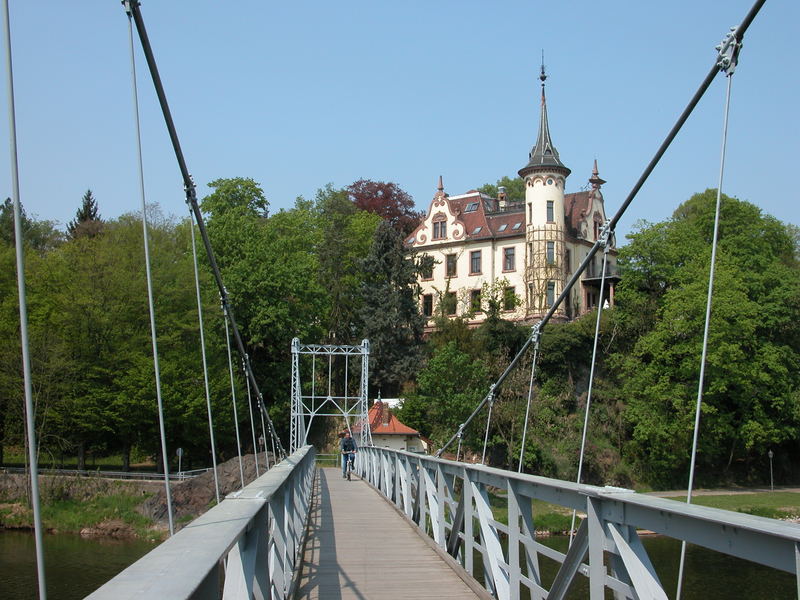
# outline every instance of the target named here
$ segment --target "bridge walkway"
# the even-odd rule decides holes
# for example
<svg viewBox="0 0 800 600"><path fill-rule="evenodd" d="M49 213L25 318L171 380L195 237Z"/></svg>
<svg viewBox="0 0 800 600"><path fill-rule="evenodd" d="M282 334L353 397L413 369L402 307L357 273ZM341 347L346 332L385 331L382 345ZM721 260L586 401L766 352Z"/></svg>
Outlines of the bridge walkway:
<svg viewBox="0 0 800 600"><path fill-rule="evenodd" d="M365 483L354 476L352 481L343 480L339 468L321 468L318 473L302 572L295 598L335 600L458 598L479 598L432 547L426 543L391 505Z"/></svg>

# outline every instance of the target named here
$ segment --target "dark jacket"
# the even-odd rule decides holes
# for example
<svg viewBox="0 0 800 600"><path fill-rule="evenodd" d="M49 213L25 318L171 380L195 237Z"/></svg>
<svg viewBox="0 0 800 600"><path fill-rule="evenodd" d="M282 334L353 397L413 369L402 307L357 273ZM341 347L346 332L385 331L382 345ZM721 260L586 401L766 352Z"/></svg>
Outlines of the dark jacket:
<svg viewBox="0 0 800 600"><path fill-rule="evenodd" d="M340 441L340 450L343 452L349 452L357 450L357 445L355 441L352 437L343 437Z"/></svg>

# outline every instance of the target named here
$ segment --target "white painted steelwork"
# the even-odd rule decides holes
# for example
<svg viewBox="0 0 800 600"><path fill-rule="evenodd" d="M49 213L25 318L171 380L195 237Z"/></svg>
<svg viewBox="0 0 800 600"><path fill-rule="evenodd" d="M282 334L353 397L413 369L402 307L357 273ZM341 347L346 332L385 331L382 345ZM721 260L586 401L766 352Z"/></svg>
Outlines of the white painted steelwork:
<svg viewBox="0 0 800 600"><path fill-rule="evenodd" d="M591 600L603 600L608 589L618 598L667 598L636 530L647 530L791 573L800 574L800 525L639 494L627 489L579 484L382 448L367 447L360 450L355 469L444 550L454 557L473 577L481 568L487 590L496 598L517 600L528 591L532 599L563 599L578 574L588 577ZM537 542L532 502L536 499L587 513L567 555ZM544 588L538 563L541 556L562 564L549 589ZM493 510L499 501L507 510L508 525L496 521Z"/></svg>
<svg viewBox="0 0 800 600"><path fill-rule="evenodd" d="M228 496L221 502L87 597L92 600L154 599L158 598L203 600L221 598L231 600L258 598L275 600L291 597L293 576L301 561L300 553L305 534L315 469L315 449L310 446L304 446L243 489Z"/></svg>
<svg viewBox="0 0 800 600"><path fill-rule="evenodd" d="M363 339L361 345L336 345L302 344L298 338L294 338L291 345L292 361L290 435L290 452L306 444L308 432L315 417L322 416L334 416L343 417L349 430L358 426L358 446L371 445L372 441L368 418L369 340ZM357 395L351 393L351 379L350 357L360 360L360 365ZM303 374L308 388L304 392L301 374L301 355L311 355L310 368ZM339 372L334 367L334 357L343 357ZM341 380L334 381L337 375L341 375ZM321 364L316 364L319 357Z"/></svg>

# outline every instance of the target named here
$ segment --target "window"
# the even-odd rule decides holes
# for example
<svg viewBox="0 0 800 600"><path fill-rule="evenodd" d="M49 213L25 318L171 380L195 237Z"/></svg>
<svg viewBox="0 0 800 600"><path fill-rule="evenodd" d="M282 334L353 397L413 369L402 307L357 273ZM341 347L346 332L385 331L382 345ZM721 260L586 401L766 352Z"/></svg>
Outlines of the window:
<svg viewBox="0 0 800 600"><path fill-rule="evenodd" d="M547 308L552 307L555 301L555 281L549 281L547 285L547 289L546 304Z"/></svg>
<svg viewBox="0 0 800 600"><path fill-rule="evenodd" d="M442 300L443 306L443 312L447 315L451 316L456 314L457 301L456 300L456 292L446 292Z"/></svg>
<svg viewBox="0 0 800 600"><path fill-rule="evenodd" d="M480 233L482 229L482 226L478 226L473 230L472 235L474 235Z"/></svg>
<svg viewBox="0 0 800 600"><path fill-rule="evenodd" d="M546 257L547 265L555 265L555 254L554 241L546 241Z"/></svg>
<svg viewBox="0 0 800 600"><path fill-rule="evenodd" d="M522 224L523 223L519 222L513 225L512 230L519 230Z"/></svg>
<svg viewBox="0 0 800 600"><path fill-rule="evenodd" d="M594 239L596 240L598 239L599 231L599 225L597 221L594 221Z"/></svg>
<svg viewBox="0 0 800 600"><path fill-rule="evenodd" d="M433 222L433 240L442 239L447 238L446 222L445 220Z"/></svg>
<svg viewBox="0 0 800 600"><path fill-rule="evenodd" d="M470 252L470 274L481 274L481 250Z"/></svg>
<svg viewBox="0 0 800 600"><path fill-rule="evenodd" d="M431 317L433 314L433 294L425 294L422 296L423 302L423 315L426 317Z"/></svg>
<svg viewBox="0 0 800 600"><path fill-rule="evenodd" d="M504 223L498 228L498 232L504 232L507 228L508 224Z"/></svg>
<svg viewBox="0 0 800 600"><path fill-rule="evenodd" d="M470 295L470 311L474 313L478 313L482 312L481 307L481 289L472 289Z"/></svg>
<svg viewBox="0 0 800 600"><path fill-rule="evenodd" d="M508 247L504 249L504 254L503 271L515 271L515 247Z"/></svg>
<svg viewBox="0 0 800 600"><path fill-rule="evenodd" d="M478 206L478 202L472 202L467 205L464 210L465 213L469 212L473 212L477 210Z"/></svg>
<svg viewBox="0 0 800 600"><path fill-rule="evenodd" d="M515 309L517 300L514 287L505 287L503 295L503 310L510 311Z"/></svg>
<svg viewBox="0 0 800 600"><path fill-rule="evenodd" d="M571 273L571 252L568 248L565 252L564 265L567 273Z"/></svg>
<svg viewBox="0 0 800 600"><path fill-rule="evenodd" d="M547 221L550 222L554 222L554 202L552 201L547 201L546 207L547 213Z"/></svg>
<svg viewBox="0 0 800 600"><path fill-rule="evenodd" d="M451 277L456 276L457 270L457 254L450 254L446 256L446 265L445 263L446 270L446 277Z"/></svg>

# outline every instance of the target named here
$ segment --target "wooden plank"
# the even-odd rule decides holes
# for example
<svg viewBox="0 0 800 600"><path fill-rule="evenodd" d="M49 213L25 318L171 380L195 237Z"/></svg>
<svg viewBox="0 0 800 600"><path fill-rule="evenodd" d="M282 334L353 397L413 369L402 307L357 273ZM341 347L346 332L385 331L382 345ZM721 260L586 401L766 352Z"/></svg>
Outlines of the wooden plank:
<svg viewBox="0 0 800 600"><path fill-rule="evenodd" d="M351 481L343 480L339 468L320 469L317 495L310 519L310 532L306 545L303 568L296 596L301 599L377 599L478 598L459 577L382 498L365 483L355 478Z"/></svg>

